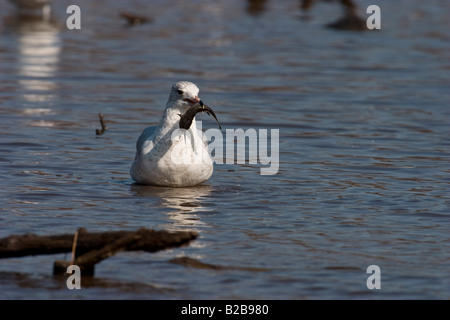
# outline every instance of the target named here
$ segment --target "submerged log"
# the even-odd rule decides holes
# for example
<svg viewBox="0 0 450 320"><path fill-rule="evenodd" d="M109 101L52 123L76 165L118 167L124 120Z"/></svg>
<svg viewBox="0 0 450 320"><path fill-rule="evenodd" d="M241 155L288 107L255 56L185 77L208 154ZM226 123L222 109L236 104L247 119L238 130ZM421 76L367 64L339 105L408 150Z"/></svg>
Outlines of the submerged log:
<svg viewBox="0 0 450 320"><path fill-rule="evenodd" d="M70 234L50 236L39 236L34 234L18 235L12 235L6 238L0 239L0 258L21 257L21 256L45 254L53 254L72 251L72 262L58 260L54 262L53 274L65 274L68 266L73 264L79 267L83 275L94 275L94 268L95 264L120 251L135 251L140 250L148 252L153 252L186 244L197 237L197 232L180 231L178 232L158 231L142 228L136 231L118 231L99 233L89 233L84 229L79 229L74 237ZM76 247L76 256L74 251Z"/></svg>
<svg viewBox="0 0 450 320"><path fill-rule="evenodd" d="M179 257L169 260L170 263L178 264L187 267L195 268L200 269L225 270L236 270L256 272L266 271L270 271L272 269L262 268L249 267L231 266L227 266L211 264L205 263L195 259L189 257L183 256L185 257Z"/></svg>
<svg viewBox="0 0 450 320"><path fill-rule="evenodd" d="M79 229L78 237L76 247L77 257L93 250L119 251L119 250L155 252L164 249L181 246L198 237L197 233L188 231L170 232L163 230L159 231L143 228L136 231L116 231L97 233L89 233L84 229ZM31 255L54 254L68 252L72 250L74 235L68 234L49 236L41 236L33 234L26 234L24 235L12 235L8 237L0 239L0 259L4 258L19 257ZM102 255L106 257L104 252Z"/></svg>

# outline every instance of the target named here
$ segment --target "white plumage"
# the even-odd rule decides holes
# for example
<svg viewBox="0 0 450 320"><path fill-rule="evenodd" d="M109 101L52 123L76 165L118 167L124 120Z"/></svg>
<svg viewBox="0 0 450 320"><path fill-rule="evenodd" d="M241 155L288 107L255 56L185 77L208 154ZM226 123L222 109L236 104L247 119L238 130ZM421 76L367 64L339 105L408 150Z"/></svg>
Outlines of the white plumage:
<svg viewBox="0 0 450 320"><path fill-rule="evenodd" d="M146 128L139 137L136 144L136 155L130 171L131 177L139 184L178 187L185 187L199 184L209 179L213 171L213 164L203 132L198 130L194 120L189 130L179 129L180 115L184 114L190 107L201 100L198 96L199 90L195 84L185 81L175 83L172 87L166 107L159 125Z"/></svg>

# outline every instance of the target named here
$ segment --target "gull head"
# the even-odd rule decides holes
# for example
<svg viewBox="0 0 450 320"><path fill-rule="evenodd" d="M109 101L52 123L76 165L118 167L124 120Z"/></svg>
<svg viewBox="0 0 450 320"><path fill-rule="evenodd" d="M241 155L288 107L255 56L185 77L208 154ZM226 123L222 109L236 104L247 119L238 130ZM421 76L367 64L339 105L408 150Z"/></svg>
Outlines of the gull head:
<svg viewBox="0 0 450 320"><path fill-rule="evenodd" d="M175 83L172 87L167 105L174 105L179 108L183 109L187 109L197 103L201 103L202 104L201 100L198 96L199 90L197 86L194 83L186 81L182 81Z"/></svg>

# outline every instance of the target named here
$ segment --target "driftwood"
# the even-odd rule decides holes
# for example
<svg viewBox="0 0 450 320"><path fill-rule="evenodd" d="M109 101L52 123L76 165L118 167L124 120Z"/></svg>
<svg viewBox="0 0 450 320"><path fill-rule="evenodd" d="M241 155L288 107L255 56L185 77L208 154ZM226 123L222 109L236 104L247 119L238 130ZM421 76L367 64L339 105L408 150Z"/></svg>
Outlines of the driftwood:
<svg viewBox="0 0 450 320"><path fill-rule="evenodd" d="M79 229L77 235L75 260L70 262L62 261L55 261L54 268L54 274L66 272L68 265L74 264L80 267L81 271L85 274L93 274L95 264L120 251L133 251L140 250L148 252L155 252L164 249L181 246L196 238L198 233L185 231L173 232L163 231L158 231L142 228L136 231L118 231L99 233L89 233L83 229ZM50 236L40 236L32 234L24 235L12 235L6 238L0 239L0 258L21 257L21 256L45 254L53 254L73 251L74 243L74 236L69 234Z"/></svg>

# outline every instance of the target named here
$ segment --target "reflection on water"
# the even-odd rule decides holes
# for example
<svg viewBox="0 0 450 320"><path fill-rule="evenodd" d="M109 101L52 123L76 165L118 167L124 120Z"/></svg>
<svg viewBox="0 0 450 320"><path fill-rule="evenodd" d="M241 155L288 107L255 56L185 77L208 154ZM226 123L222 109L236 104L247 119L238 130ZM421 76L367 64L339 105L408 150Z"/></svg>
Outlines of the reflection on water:
<svg viewBox="0 0 450 320"><path fill-rule="evenodd" d="M53 100L57 84L54 79L57 72L60 59L61 47L60 30L56 23L36 17L27 17L15 15L5 19L4 23L7 28L17 36L14 40L14 44L17 46L19 83L22 87L22 96L26 101L33 102L47 102Z"/></svg>
<svg viewBox="0 0 450 320"><path fill-rule="evenodd" d="M339 2L329 5L316 3L308 21L299 18L299 1L177 1L162 1L147 6L148 1L102 1L79 0L83 12L83 29L77 33L44 21L4 20L16 10L1 7L0 86L0 235L35 233L68 233L80 227L98 231L143 228L199 231L199 238L188 246L146 255L135 253L114 256L98 266L112 269L117 280L153 283L175 289L164 293L163 298L211 299L386 298L448 298L448 217L449 193L448 166L448 64L449 38L448 0L435 4L418 0L408 1L408 10L398 10L395 0L382 2L383 29L379 32L337 32L324 26L340 16ZM201 85L204 99L214 105L225 129L279 129L279 172L273 176L260 176L260 167L250 163L217 165L213 176L202 186L187 188L164 188L133 185L128 172L135 150L135 140L144 127L158 122L167 98L166 88L177 80L191 80ZM21 287L0 277L0 297L40 298L74 298L67 288ZM181 254L213 264L271 268L271 272L216 271L208 270L190 272L167 261ZM125 29L119 14L134 5L143 8L134 12L154 18L154 22ZM14 260L0 261L0 271L36 274L35 265L42 265L40 258L30 257L28 265ZM366 289L366 267L373 264L379 265L387 286L377 292ZM125 290L110 292L96 287L79 292L83 298L124 299ZM109 130L103 135L95 136L99 112L104 114ZM67 4L54 0L53 14L62 22ZM146 289L139 292L132 289L135 298L161 298L161 291L153 294ZM216 126L214 122L205 123L204 129ZM52 274L45 267L39 274ZM363 16L365 7L357 2Z"/></svg>
<svg viewBox="0 0 450 320"><path fill-rule="evenodd" d="M192 230L199 231L199 227L205 226L205 223L200 220L199 213L206 210L201 199L211 194L212 187L208 185L203 185L185 188L177 188L148 186L133 184L131 186L131 191L141 196L156 199L160 206L166 208L170 208L166 213L171 223L163 226L165 228L169 230Z"/></svg>
<svg viewBox="0 0 450 320"><path fill-rule="evenodd" d="M52 79L55 75L57 71L61 47L61 43L58 28L48 21L28 19L26 20L20 20L17 26L18 34L18 50L20 62L20 66L19 75L23 77L19 82L23 87L23 98L30 102L37 101L43 102L52 100L57 86L56 82Z"/></svg>

